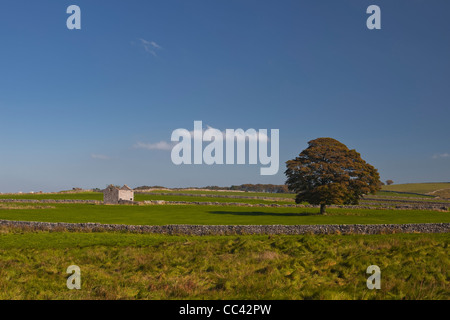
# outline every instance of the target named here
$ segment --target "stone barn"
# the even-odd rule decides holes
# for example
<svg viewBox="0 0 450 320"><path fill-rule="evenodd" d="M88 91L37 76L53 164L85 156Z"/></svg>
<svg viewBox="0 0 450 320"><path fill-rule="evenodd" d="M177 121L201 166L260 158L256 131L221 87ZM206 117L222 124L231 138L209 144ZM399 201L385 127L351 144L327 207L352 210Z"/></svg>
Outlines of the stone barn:
<svg viewBox="0 0 450 320"><path fill-rule="evenodd" d="M104 203L107 204L118 204L121 202L125 202L134 201L134 191L126 185L120 188L111 185L107 187L107 188L103 190L104 198Z"/></svg>

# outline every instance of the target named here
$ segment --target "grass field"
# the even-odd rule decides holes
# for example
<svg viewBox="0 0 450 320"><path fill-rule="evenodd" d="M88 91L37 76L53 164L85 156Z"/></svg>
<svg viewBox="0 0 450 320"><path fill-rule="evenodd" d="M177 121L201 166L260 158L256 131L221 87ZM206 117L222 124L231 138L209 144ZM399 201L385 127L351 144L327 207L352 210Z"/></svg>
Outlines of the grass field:
<svg viewBox="0 0 450 320"><path fill-rule="evenodd" d="M239 225L256 224L266 225L271 224L380 224L403 223L425 223L450 222L450 212L419 210L390 210L329 208L325 216L319 214L319 209L311 208L241 207L231 206L159 205L137 206L115 205L75 204L57 204L52 203L50 208L35 209L42 204L10 204L0 207L0 219L13 220L57 222L95 222L99 223L149 225L184 224Z"/></svg>
<svg viewBox="0 0 450 320"><path fill-rule="evenodd" d="M450 234L407 234L360 236L223 236L192 237L113 233L31 232L0 228L0 299L450 299ZM369 290L366 286L366 268L374 263L381 268L381 290ZM70 290L66 288L67 267L74 264L81 268L81 290Z"/></svg>

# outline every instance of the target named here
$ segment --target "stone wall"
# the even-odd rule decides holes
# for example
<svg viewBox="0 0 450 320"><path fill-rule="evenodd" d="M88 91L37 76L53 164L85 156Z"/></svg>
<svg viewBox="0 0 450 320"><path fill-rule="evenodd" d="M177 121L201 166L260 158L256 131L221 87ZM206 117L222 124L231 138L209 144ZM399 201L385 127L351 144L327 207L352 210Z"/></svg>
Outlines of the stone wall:
<svg viewBox="0 0 450 320"><path fill-rule="evenodd" d="M215 235L276 234L290 235L313 234L379 234L402 233L450 233L450 223L397 224L381 224L363 225L359 224L347 225L165 225L161 226L147 225L124 225L110 224L88 223L57 223L26 221L18 221L0 220L0 226L31 229L32 230L67 231L82 231L89 232L112 231L143 233L149 233L173 235Z"/></svg>

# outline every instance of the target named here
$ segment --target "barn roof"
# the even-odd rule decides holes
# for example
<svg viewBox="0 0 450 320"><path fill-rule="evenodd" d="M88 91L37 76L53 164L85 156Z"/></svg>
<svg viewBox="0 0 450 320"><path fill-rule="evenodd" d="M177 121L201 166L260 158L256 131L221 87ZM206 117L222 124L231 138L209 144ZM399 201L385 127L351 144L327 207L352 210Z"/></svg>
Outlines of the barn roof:
<svg viewBox="0 0 450 320"><path fill-rule="evenodd" d="M126 190L133 191L133 189L132 189L125 184L125 185L120 188L117 187L111 184L112 185L110 185L106 188L103 190L102 191L104 192L108 190Z"/></svg>

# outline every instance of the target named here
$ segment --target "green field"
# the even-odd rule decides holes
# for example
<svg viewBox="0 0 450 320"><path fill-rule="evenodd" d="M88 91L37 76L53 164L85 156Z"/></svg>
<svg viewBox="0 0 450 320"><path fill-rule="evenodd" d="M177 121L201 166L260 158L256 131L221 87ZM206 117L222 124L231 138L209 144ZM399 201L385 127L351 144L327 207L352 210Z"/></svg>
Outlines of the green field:
<svg viewBox="0 0 450 320"><path fill-rule="evenodd" d="M33 232L0 228L0 299L446 299L450 299L450 234L404 234L365 236L216 236L194 237L114 233ZM366 267L377 264L382 272L381 290L369 290L366 286ZM81 290L70 290L66 288L67 267L74 264L81 268Z"/></svg>
<svg viewBox="0 0 450 320"><path fill-rule="evenodd" d="M450 222L450 212L419 210L389 210L329 208L325 216L319 214L319 209L313 208L302 208L250 207L195 205L148 205L142 206L120 205L70 204L52 204L50 208L40 208L43 204L1 204L0 209L0 219L13 220L57 222L90 222L120 224L151 225L184 224L237 225L259 224L263 225L272 224L374 224Z"/></svg>

